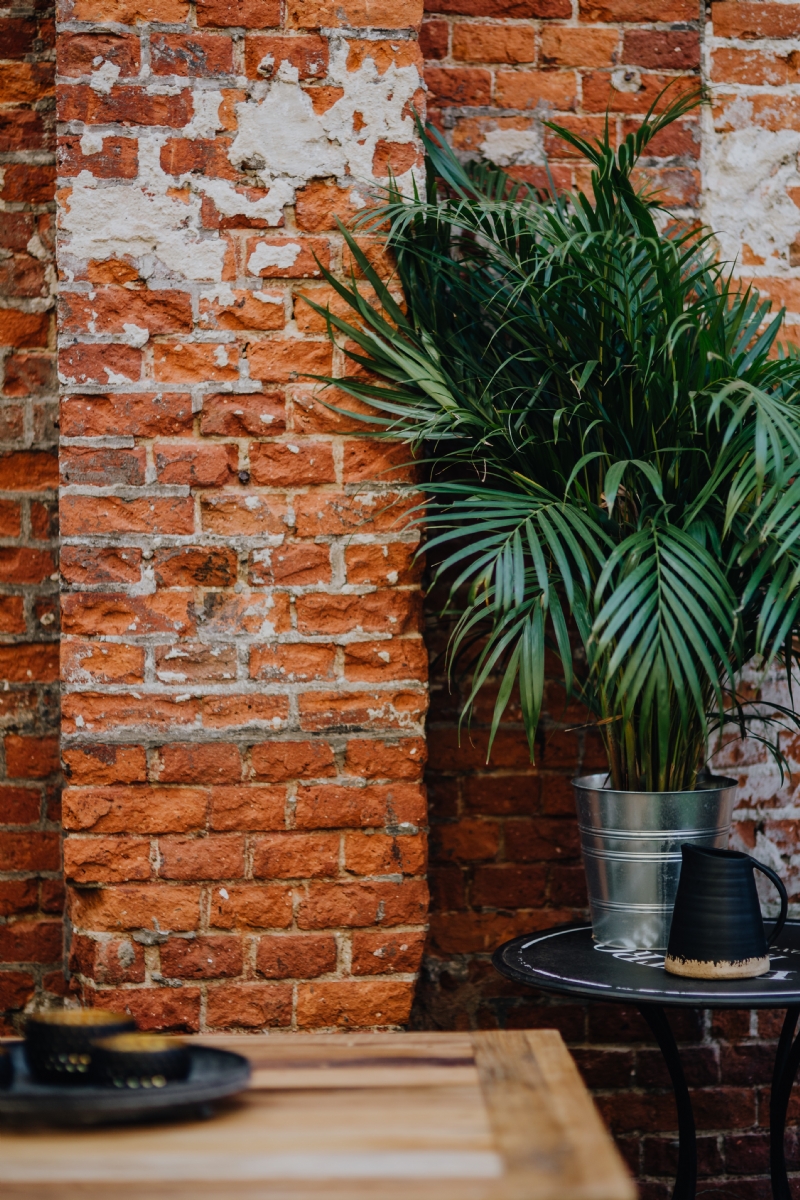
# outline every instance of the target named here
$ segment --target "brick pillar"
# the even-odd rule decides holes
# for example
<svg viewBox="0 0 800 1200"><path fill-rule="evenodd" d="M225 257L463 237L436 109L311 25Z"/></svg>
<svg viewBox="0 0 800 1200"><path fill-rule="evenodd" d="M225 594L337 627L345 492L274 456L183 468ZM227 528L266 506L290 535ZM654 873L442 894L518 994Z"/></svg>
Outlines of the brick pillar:
<svg viewBox="0 0 800 1200"><path fill-rule="evenodd" d="M409 469L313 398L316 387L303 373L345 370L303 295L330 300L317 263L349 267L334 217L349 221L389 162L402 179L419 158L409 106L421 103L416 36L420 1L295 0L61 0L59 54L61 309L64 755L70 779L64 815L73 985L86 1003L126 1006L149 1027L252 1029L393 1026L407 1019L423 940L426 906L422 723L427 698L414 533L403 527ZM389 270L376 245L364 239L381 269Z"/></svg>
<svg viewBox="0 0 800 1200"><path fill-rule="evenodd" d="M42 1003L63 991L59 811L56 510L55 395L53 296L54 125L53 116L53 15L47 3L22 4L0 15L0 328L0 738L0 1034L13 1032L15 1015L29 1002Z"/></svg>

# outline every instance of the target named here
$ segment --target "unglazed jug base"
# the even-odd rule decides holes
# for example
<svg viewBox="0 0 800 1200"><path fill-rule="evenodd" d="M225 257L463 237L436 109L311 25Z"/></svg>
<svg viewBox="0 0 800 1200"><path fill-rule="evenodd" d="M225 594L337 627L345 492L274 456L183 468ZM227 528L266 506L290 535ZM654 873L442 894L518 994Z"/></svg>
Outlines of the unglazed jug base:
<svg viewBox="0 0 800 1200"><path fill-rule="evenodd" d="M705 961L676 958L668 955L665 959L664 967L667 972L679 976L703 979L720 979L753 978L766 974L770 969L770 961L768 956L729 962L723 961Z"/></svg>

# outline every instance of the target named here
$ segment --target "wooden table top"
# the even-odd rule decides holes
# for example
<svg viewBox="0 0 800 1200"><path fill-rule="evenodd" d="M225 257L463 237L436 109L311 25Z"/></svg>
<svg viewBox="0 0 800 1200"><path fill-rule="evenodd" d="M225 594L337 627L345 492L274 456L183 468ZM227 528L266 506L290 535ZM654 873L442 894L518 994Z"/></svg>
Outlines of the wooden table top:
<svg viewBox="0 0 800 1200"><path fill-rule="evenodd" d="M510 1200L635 1200L635 1188L558 1033L552 1029L520 1032L310 1035L279 1035L196 1039L247 1055L253 1067L252 1088L206 1121L88 1130L0 1130L0 1189L4 1200L316 1200Z"/></svg>

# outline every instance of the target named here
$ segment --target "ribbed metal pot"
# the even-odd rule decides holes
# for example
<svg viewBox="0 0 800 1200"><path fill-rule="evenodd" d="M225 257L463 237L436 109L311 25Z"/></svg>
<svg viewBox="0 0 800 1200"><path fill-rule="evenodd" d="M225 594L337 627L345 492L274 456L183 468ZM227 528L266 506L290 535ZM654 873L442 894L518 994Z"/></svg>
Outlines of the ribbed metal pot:
<svg viewBox="0 0 800 1200"><path fill-rule="evenodd" d="M587 880L594 938L598 943L618 948L666 950L681 866L681 844L687 842L706 847L727 848L737 782L726 777L706 777L695 791L661 792L618 791L606 786L608 775L603 772L574 780L582 852Z"/></svg>

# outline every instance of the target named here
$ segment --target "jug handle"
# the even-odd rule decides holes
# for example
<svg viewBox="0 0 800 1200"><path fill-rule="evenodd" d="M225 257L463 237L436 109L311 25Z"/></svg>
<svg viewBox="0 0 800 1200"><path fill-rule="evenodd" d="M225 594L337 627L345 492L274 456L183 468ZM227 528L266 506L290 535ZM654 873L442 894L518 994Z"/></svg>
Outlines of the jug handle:
<svg viewBox="0 0 800 1200"><path fill-rule="evenodd" d="M768 947L773 946L781 932L786 921L788 913L788 897L785 886L776 872L751 856L749 856L753 866L767 876L779 892L781 904L781 911L779 916L767 943Z"/></svg>

